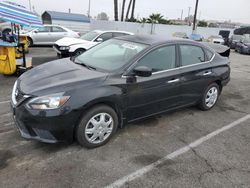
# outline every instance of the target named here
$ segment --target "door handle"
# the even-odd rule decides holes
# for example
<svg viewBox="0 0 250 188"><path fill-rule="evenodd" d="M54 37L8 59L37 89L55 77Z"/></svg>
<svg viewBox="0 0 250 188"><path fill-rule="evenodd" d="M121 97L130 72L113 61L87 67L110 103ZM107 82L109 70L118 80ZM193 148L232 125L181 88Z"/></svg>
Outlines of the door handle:
<svg viewBox="0 0 250 188"><path fill-rule="evenodd" d="M178 79L174 79L167 82L168 83L175 83L180 81L179 77Z"/></svg>
<svg viewBox="0 0 250 188"><path fill-rule="evenodd" d="M203 76L209 75L213 73L210 71L205 71L207 72L203 73Z"/></svg>

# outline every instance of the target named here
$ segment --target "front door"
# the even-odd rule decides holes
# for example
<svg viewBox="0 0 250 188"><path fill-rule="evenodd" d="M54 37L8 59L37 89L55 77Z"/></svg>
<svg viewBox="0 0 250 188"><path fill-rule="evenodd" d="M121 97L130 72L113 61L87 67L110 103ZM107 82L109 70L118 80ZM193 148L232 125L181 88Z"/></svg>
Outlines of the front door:
<svg viewBox="0 0 250 188"><path fill-rule="evenodd" d="M60 39L61 39L67 36L67 31L62 28L58 26L53 26L52 28L51 35L52 39L51 42L53 43Z"/></svg>
<svg viewBox="0 0 250 188"><path fill-rule="evenodd" d="M34 42L34 43L39 44L47 44L49 40L50 41L52 40L51 33L51 27L49 26L45 26L43 27L38 29L34 31L33 30L33 34L32 38Z"/></svg>
<svg viewBox="0 0 250 188"><path fill-rule="evenodd" d="M128 85L128 90L127 94L128 98L128 119L129 121L144 117L168 110L175 107L179 105L180 97L180 73L178 68L176 68L177 63L176 54L176 45L169 45L167 46L163 46L153 50L147 54L137 62L134 66L134 68L140 66L145 66L153 69L153 75L149 77L137 77L135 82Z"/></svg>

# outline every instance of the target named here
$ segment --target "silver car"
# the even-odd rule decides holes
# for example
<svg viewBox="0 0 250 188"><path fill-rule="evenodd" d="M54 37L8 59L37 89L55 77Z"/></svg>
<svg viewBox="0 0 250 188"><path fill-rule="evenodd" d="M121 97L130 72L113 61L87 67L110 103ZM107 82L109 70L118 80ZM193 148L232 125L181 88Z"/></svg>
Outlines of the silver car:
<svg viewBox="0 0 250 188"><path fill-rule="evenodd" d="M62 26L54 25L44 25L44 27L32 30L26 33L25 33L28 37L29 46L36 45L52 45L58 40L65 37L71 37L78 38L80 37L79 33L78 33L67 28Z"/></svg>

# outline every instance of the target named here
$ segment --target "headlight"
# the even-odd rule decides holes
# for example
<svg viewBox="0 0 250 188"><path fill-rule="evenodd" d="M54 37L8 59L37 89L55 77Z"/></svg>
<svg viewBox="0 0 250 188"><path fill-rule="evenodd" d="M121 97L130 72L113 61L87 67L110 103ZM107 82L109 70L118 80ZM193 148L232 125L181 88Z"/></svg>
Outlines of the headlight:
<svg viewBox="0 0 250 188"><path fill-rule="evenodd" d="M63 50L69 50L71 48L67 46L62 46L58 49Z"/></svg>
<svg viewBox="0 0 250 188"><path fill-rule="evenodd" d="M33 109L41 110L56 109L60 107L66 103L66 101L71 97L67 96L63 96L64 93L56 93L58 94L53 94L45 96L39 97L34 98L30 100L27 104L28 108Z"/></svg>

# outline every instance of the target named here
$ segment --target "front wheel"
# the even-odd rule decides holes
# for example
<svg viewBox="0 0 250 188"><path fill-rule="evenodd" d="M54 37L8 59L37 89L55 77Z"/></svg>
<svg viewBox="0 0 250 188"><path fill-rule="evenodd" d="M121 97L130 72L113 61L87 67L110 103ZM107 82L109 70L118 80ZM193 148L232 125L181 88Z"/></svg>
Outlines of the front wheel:
<svg viewBox="0 0 250 188"><path fill-rule="evenodd" d="M220 92L220 90L218 84L214 83L210 84L204 92L202 96L202 98L199 105L200 109L205 111L208 110L212 109L215 105L218 99Z"/></svg>
<svg viewBox="0 0 250 188"><path fill-rule="evenodd" d="M73 56L76 57L82 54L87 50L84 49L78 49L74 52Z"/></svg>
<svg viewBox="0 0 250 188"><path fill-rule="evenodd" d="M86 112L77 128L76 133L76 137L77 139L79 144L85 147L89 148L93 148L101 146L107 143L116 131L118 126L118 117L116 113L111 107L104 105L99 105L92 108Z"/></svg>

